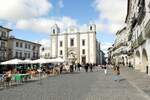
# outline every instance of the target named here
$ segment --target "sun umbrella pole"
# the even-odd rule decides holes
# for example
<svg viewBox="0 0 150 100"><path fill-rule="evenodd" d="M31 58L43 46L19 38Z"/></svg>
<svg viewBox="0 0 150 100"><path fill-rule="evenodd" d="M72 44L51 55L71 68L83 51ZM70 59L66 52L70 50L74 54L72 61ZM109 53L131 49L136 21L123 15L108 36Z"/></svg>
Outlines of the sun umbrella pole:
<svg viewBox="0 0 150 100"><path fill-rule="evenodd" d="M41 75L42 70L41 69L41 65L43 64L39 63L39 67L38 72L39 72L39 76L40 86L42 84Z"/></svg>

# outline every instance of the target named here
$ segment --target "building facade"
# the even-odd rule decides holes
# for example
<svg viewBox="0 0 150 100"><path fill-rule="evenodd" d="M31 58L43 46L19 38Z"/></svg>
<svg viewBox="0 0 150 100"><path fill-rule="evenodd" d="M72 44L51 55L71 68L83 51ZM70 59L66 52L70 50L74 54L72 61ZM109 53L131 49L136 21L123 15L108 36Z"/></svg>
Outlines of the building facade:
<svg viewBox="0 0 150 100"><path fill-rule="evenodd" d="M128 0L128 8L126 20L128 31L128 35L129 45L130 51L129 50L130 63L136 68L134 69L139 69L140 71L148 73L150 70L150 37L150 1L148 0Z"/></svg>
<svg viewBox="0 0 150 100"><path fill-rule="evenodd" d="M8 43L8 55L7 59L9 59L7 60L15 58L22 59L37 59L41 56L39 56L40 48L41 45L40 44L28 41L16 38L11 36L10 38L9 36Z"/></svg>
<svg viewBox="0 0 150 100"><path fill-rule="evenodd" d="M40 49L40 58L50 59L51 57L51 55L50 52L51 54L50 49L49 47L45 47L41 46Z"/></svg>
<svg viewBox="0 0 150 100"><path fill-rule="evenodd" d="M87 32L78 32L74 29L69 29L72 31L64 33L60 33L60 30L58 26L56 25L54 25L51 29L51 57L53 58L57 57L61 57L67 61L72 61L76 63L100 63L100 53L96 53L100 51L100 44L96 39L96 25L92 24L90 25L88 25L88 27Z"/></svg>
<svg viewBox="0 0 150 100"><path fill-rule="evenodd" d="M134 68L146 73L150 75L150 0L128 0L127 11L127 15L125 20L126 26L126 32L121 33L127 42L127 46L123 48L123 50L127 50L127 55L126 55L128 59L128 65L132 65ZM118 49L116 49L116 45L114 45L111 50L110 52L109 50L111 56L111 60L113 60L114 55L112 54L119 53ZM118 34L115 35L117 36L116 40L119 40ZM120 54L123 55L123 53ZM116 42L115 44L117 44Z"/></svg>
<svg viewBox="0 0 150 100"><path fill-rule="evenodd" d="M116 39L114 44L113 47L112 51L113 51L111 56L113 57L111 58L113 63L113 64L117 65L121 64L125 66L127 66L129 62L128 59L128 49L129 51L128 47L128 43L127 45L128 41L127 34L128 36L127 31L125 26L123 29L119 30L116 34Z"/></svg>
<svg viewBox="0 0 150 100"><path fill-rule="evenodd" d="M10 30L11 31L13 30L0 26L0 62L5 61L7 58L7 52L8 46L7 46L9 34Z"/></svg>

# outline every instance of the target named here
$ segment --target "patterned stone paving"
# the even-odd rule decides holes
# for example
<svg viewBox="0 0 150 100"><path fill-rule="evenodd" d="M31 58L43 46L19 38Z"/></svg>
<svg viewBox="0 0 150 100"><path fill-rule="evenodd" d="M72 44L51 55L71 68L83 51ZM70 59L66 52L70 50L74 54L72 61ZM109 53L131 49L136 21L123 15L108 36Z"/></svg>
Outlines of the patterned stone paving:
<svg viewBox="0 0 150 100"><path fill-rule="evenodd" d="M131 79L128 79L126 70L125 69L121 70L126 72L122 72L120 77L121 81L120 82L116 82L112 79L113 77L112 71L109 68L108 74L106 75L105 76L103 70L96 71L87 73L83 71L79 73L80 72L76 72L72 74L65 74L53 77L49 77L45 79L42 80L42 84L39 84L39 81L28 83L21 85L2 90L0 92L0 100L148 100L148 98L145 92L138 91L141 89L135 87L133 82L131 82Z"/></svg>

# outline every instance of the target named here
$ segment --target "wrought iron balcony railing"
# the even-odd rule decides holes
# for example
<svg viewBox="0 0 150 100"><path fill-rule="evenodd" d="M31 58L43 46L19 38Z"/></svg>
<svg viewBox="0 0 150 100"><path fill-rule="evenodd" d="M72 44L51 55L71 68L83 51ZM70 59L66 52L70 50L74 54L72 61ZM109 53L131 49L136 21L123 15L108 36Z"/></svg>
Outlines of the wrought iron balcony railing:
<svg viewBox="0 0 150 100"><path fill-rule="evenodd" d="M147 40L144 38L142 33L141 33L138 38L138 44L141 45Z"/></svg>
<svg viewBox="0 0 150 100"><path fill-rule="evenodd" d="M131 45L132 48L135 49L137 48L145 42L146 40L143 36L142 32L138 37L137 40L134 41Z"/></svg>
<svg viewBox="0 0 150 100"><path fill-rule="evenodd" d="M145 35L145 37L150 38L150 18L144 29Z"/></svg>
<svg viewBox="0 0 150 100"><path fill-rule="evenodd" d="M133 33L131 31L128 35L128 40L129 42L132 38Z"/></svg>
<svg viewBox="0 0 150 100"><path fill-rule="evenodd" d="M144 18L146 13L145 11L145 7L144 6L140 6L139 9L137 20L137 23L140 25Z"/></svg>

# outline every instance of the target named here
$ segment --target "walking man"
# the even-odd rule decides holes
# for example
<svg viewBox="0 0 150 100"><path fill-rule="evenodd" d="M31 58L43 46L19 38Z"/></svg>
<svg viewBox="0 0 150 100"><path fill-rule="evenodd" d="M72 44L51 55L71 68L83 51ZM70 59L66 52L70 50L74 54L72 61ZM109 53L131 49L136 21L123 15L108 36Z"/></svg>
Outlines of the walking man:
<svg viewBox="0 0 150 100"><path fill-rule="evenodd" d="M80 69L81 65L78 63L77 62L78 71L80 71Z"/></svg>
<svg viewBox="0 0 150 100"><path fill-rule="evenodd" d="M90 65L90 72L93 72L93 66L90 62L89 67Z"/></svg>
<svg viewBox="0 0 150 100"><path fill-rule="evenodd" d="M87 63L88 64L84 64L85 70L87 73L88 71L89 64Z"/></svg>

